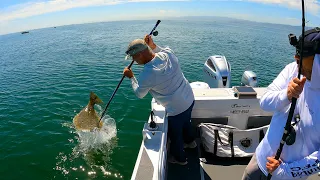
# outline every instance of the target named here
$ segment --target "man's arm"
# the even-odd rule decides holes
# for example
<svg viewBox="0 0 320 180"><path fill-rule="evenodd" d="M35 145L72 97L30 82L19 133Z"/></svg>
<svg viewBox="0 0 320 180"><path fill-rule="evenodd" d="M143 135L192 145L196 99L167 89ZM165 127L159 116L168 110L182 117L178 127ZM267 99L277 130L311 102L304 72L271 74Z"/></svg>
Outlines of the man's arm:
<svg viewBox="0 0 320 180"><path fill-rule="evenodd" d="M143 99L141 98L145 97L151 88L152 87L148 87L148 86L141 83L139 85L139 83L135 77L133 76L134 77L130 78L132 87L134 92L138 98Z"/></svg>
<svg viewBox="0 0 320 180"><path fill-rule="evenodd" d="M134 92L138 98L143 98L148 93L151 88L150 81L147 81L149 80L142 77L149 77L145 75L144 76L140 76L140 81L137 81L137 80L134 75L131 69L125 68L124 69L123 73L126 77L130 78L132 87L134 91Z"/></svg>
<svg viewBox="0 0 320 180"><path fill-rule="evenodd" d="M281 163L281 165L271 174L277 178L284 179L298 179L302 177L306 177L316 173L320 171L320 160L319 162L320 155L319 151L315 151L315 152L308 156L300 160L289 163Z"/></svg>
<svg viewBox="0 0 320 180"><path fill-rule="evenodd" d="M292 77L291 73L293 72L292 68L295 68L293 64L290 64L285 67L273 82L268 86L267 91L262 97L260 100L260 106L263 110L268 111L279 111L286 110L285 108L291 103L288 98L287 89L289 78Z"/></svg>
<svg viewBox="0 0 320 180"><path fill-rule="evenodd" d="M162 48L154 43L153 38L152 40L152 36L147 34L144 39L145 41L152 50L154 53L158 53L162 51L164 51L174 54L174 53L169 47L163 48Z"/></svg>

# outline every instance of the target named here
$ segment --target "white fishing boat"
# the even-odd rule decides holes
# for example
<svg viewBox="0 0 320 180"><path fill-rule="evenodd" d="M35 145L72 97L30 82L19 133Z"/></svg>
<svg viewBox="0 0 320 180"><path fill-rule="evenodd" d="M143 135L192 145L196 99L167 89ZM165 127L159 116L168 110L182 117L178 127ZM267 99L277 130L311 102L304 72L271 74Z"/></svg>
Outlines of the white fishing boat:
<svg viewBox="0 0 320 180"><path fill-rule="evenodd" d="M231 87L231 66L224 56L217 55L209 57L205 62L203 68L204 82L191 82L195 98L195 102L192 113L192 123L196 130L198 148L190 149L186 149L186 153L188 160L188 164L184 166L173 164L167 162L169 146L167 132L168 126L165 108L154 100L153 98L151 102L151 111L148 122L144 126L142 132L143 138L131 179L138 180L191 179L195 180L212 179L219 180L230 179L241 179L243 172L259 142L262 138L269 125L273 113L261 110L259 103L260 99L267 89L264 87L258 87L258 79L255 73L251 71L245 71L238 86ZM232 127L233 136L227 136L215 138L215 142L220 148L214 147L213 142L205 142L213 138L204 133L210 133L210 126L212 124L223 127ZM316 174L308 179L320 179ZM156 127L150 126L151 122L156 122ZM204 130L209 127L209 132ZM241 131L241 135L236 133ZM209 143L213 143L211 147Z"/></svg>

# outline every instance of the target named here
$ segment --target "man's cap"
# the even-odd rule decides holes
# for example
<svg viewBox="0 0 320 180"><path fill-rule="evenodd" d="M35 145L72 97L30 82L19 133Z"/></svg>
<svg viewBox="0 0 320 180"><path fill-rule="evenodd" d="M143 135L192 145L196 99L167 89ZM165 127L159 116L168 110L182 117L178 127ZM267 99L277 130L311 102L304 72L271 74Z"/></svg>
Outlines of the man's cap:
<svg viewBox="0 0 320 180"><path fill-rule="evenodd" d="M320 53L320 28L318 27L305 31L304 42L304 46L303 55L304 57L311 56L315 55ZM296 46L296 54L300 56L301 52L301 50L300 43ZM302 35L300 35L299 38L299 42L301 42L302 38Z"/></svg>
<svg viewBox="0 0 320 180"><path fill-rule="evenodd" d="M305 37L305 41L316 41L320 40L320 27L315 27L317 28L314 28L305 32L306 33Z"/></svg>
<svg viewBox="0 0 320 180"><path fill-rule="evenodd" d="M143 39L136 39L132 41L129 45L126 52L125 53L130 56L132 56L148 48L148 46Z"/></svg>

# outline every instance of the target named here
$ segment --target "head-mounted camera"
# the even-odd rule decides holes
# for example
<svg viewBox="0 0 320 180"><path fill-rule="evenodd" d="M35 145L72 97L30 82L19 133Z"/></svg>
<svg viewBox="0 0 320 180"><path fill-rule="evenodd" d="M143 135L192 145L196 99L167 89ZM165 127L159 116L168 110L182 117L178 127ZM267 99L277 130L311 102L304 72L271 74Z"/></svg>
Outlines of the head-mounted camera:
<svg viewBox="0 0 320 180"><path fill-rule="evenodd" d="M294 46L295 48L298 44L298 41L296 36L293 34L289 34L288 37L289 37L289 41L290 45Z"/></svg>

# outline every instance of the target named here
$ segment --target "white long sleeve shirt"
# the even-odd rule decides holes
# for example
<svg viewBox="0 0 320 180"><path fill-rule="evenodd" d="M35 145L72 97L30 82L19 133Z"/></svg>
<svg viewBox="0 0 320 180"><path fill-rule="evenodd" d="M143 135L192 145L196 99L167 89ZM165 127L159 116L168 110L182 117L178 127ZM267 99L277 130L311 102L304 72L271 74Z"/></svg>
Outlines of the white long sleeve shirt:
<svg viewBox="0 0 320 180"><path fill-rule="evenodd" d="M178 62L178 58L174 55L172 50L168 48L163 49L158 46L153 50L155 53L155 57L149 62L144 65L142 72L140 72L138 80L135 77L131 78L132 87L137 97L142 98L149 92L155 100L165 107L166 111L169 116L174 116L179 114L183 112L189 108L194 101L194 97L192 89L189 83L182 73L180 66Z"/></svg>
<svg viewBox="0 0 320 180"><path fill-rule="evenodd" d="M287 87L290 81L298 75L298 67L296 62L291 62L293 63L288 64L280 73L274 81L268 86L267 91L260 100L260 106L263 110L268 111L273 111L271 112L285 110L290 107L289 105L291 104L287 97Z"/></svg>
<svg viewBox="0 0 320 180"><path fill-rule="evenodd" d="M305 84L304 89L297 102L295 113L300 114L300 122L294 127L296 131L296 140L294 144L290 146L285 144L282 153L280 157L283 162L272 175L272 180L287 179L307 179L307 177L315 173L320 172L319 164L320 156L320 80L319 82L320 74L320 56L316 55L314 60L311 81L307 81ZM275 111L269 128L264 138L256 149L257 162L259 167L264 173L266 176L268 173L266 167L267 157L275 156L277 149L278 149L288 115L288 110L287 106L282 106L283 109L280 108L282 103L279 99L271 103L270 99L275 100L277 95L280 96L281 92L283 89L279 88L279 92L275 91L265 95L265 96L269 96L260 102L264 108ZM291 74L287 74L282 77L278 76L273 83L278 84L285 84L282 80L290 78Z"/></svg>

